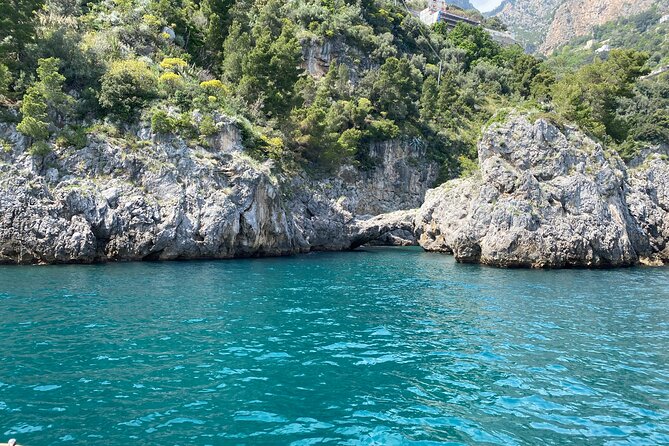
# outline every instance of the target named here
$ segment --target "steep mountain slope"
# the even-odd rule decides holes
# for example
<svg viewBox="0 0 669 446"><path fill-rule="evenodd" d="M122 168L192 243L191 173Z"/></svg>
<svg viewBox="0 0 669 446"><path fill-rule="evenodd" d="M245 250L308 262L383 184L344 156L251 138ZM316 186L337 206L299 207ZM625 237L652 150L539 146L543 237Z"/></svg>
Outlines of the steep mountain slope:
<svg viewBox="0 0 669 446"><path fill-rule="evenodd" d="M490 13L490 15L499 17L502 21L508 25L510 30L515 34L517 40L528 50L532 52L536 50L543 40L550 27L554 12L564 0L505 0L498 8Z"/></svg>
<svg viewBox="0 0 669 446"><path fill-rule="evenodd" d="M508 25L519 41L529 50L549 54L573 38L587 34L596 26L629 15L638 14L648 9L659 2L655 0L505 0L491 15L497 16Z"/></svg>
<svg viewBox="0 0 669 446"><path fill-rule="evenodd" d="M543 54L550 54L557 48L573 38L587 34L594 26L603 24L621 17L641 13L655 4L657 0L567 0L556 11L549 29L540 50Z"/></svg>
<svg viewBox="0 0 669 446"><path fill-rule="evenodd" d="M476 9L469 0L449 0L447 3L458 7L467 10L472 9Z"/></svg>
<svg viewBox="0 0 669 446"><path fill-rule="evenodd" d="M548 58L548 63L558 76L564 75L592 62L608 49L617 49L626 48L645 52L651 56L646 65L652 70L660 70L669 65L669 21L662 19L668 11L659 5L643 13L618 19L596 27L590 32L580 37L573 39L567 44L560 47Z"/></svg>

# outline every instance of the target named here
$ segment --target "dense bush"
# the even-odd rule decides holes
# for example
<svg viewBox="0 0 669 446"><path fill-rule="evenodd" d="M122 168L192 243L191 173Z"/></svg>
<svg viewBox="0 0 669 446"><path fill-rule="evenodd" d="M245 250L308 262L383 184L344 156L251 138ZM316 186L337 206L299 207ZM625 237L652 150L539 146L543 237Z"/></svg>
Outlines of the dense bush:
<svg viewBox="0 0 669 446"><path fill-rule="evenodd" d="M177 133L185 139L206 145L218 130L213 117L232 116L239 123L246 143L255 156L272 158L288 165L300 162L318 170L336 169L342 162L356 162L367 168L375 162L367 155L372 142L400 138L425 143L430 158L440 161L448 175L471 168L465 159L474 159L481 128L499 109L527 104L560 114L629 153L639 144L666 138L668 130L666 80L639 81L646 56L631 52L612 52L608 60L594 58L595 45L584 59L573 47L546 62L524 53L520 47L500 47L483 28L461 24L450 30L443 25L426 28L399 3L389 0L200 0L123 0L108 2L13 0L0 0L0 11L10 11L0 18L0 107L21 107L19 130L34 139L39 153L50 147L46 142L55 134L57 146L79 147L86 142L80 136L82 119L116 119L106 133L121 138L127 126L140 120L149 121L155 133ZM594 38L646 49L650 67L667 61L666 25L659 26L656 9L647 14L595 29ZM566 61L565 66L589 66L567 72L554 61ZM494 19L484 19L487 25L501 30L505 26ZM481 21L485 18L470 11L460 11ZM63 92L75 91L76 101Z"/></svg>
<svg viewBox="0 0 669 446"><path fill-rule="evenodd" d="M76 149L83 149L86 145L88 141L87 133L86 132L86 128L79 126L68 126L63 129L60 133L56 139L56 146L61 147L72 147Z"/></svg>
<svg viewBox="0 0 669 446"><path fill-rule="evenodd" d="M101 78L100 104L113 115L126 120L132 119L148 100L155 98L157 94L158 79L154 71L144 62L137 60L114 61L108 70Z"/></svg>
<svg viewBox="0 0 669 446"><path fill-rule="evenodd" d="M176 123L174 119L168 115L165 111L161 110L156 110L153 114L151 118L151 125L152 129L155 133L162 134L166 134L174 132L176 128Z"/></svg>

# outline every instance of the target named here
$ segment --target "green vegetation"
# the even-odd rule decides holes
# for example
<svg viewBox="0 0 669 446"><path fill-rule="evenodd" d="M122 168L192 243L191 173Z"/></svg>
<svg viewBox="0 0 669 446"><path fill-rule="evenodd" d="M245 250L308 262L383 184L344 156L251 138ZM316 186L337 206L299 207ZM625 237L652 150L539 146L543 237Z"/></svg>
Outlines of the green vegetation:
<svg viewBox="0 0 669 446"><path fill-rule="evenodd" d="M552 92L557 110L569 119L576 122L597 136L603 139L607 134L617 140L624 139L624 127L616 120L617 98L632 97L635 81L642 75L649 72L644 68L648 55L631 50L613 50L607 60L597 60L592 64L586 66L574 73L566 76L554 85Z"/></svg>
<svg viewBox="0 0 669 446"><path fill-rule="evenodd" d="M22 120L18 124L17 129L36 143L43 143L49 138L52 128L62 127L71 109L73 98L61 91L66 78L58 72L60 60L55 58L39 59L39 65L37 69L38 80L31 86L27 90L21 105Z"/></svg>
<svg viewBox="0 0 669 446"><path fill-rule="evenodd" d="M0 56L6 64L16 68L25 60L28 49L30 45L35 39L35 30L37 23L33 14L43 6L41 0L0 0L0 11L2 11L0 18Z"/></svg>
<svg viewBox="0 0 669 446"><path fill-rule="evenodd" d="M106 109L112 114L122 119L129 120L151 99L157 96L158 77L145 62L138 60L113 61L108 71L101 77L101 87L99 97L100 105Z"/></svg>
<svg viewBox="0 0 669 446"><path fill-rule="evenodd" d="M557 111L563 116L618 149L625 158L632 157L640 147L655 143L666 143L669 139L669 76L665 74L652 79L638 80L651 71L647 66L648 54L631 50L612 50L606 60L598 59L573 73L567 75L554 84L551 92Z"/></svg>
<svg viewBox="0 0 669 446"><path fill-rule="evenodd" d="M624 158L632 158L640 148L669 141L669 78L667 74L644 78L650 71L669 66L669 20L662 23L660 19L669 9L669 0L660 0L654 7L643 13L611 22L595 28L589 35L576 39L560 49L550 57L546 64L559 80L551 92L557 110L566 118L578 124L618 150Z"/></svg>
<svg viewBox="0 0 669 446"><path fill-rule="evenodd" d="M521 107L556 112L627 151L638 142L664 137L667 126L661 109L666 103L666 80L637 82L637 78L646 72L646 55L633 52L613 53L608 60L593 59L591 65L566 75L515 47L501 48L482 28L461 24L451 31L440 24L429 30L397 2L382 0L297 0L289 3L277 0L121 0L87 3L58 0L35 1L13 0L18 6L0 20L0 107L19 110L19 130L32 139L35 154L46 154L51 146L80 148L87 143L82 125L90 122L121 139L138 124L151 127L155 134L178 134L192 142L207 145L219 130L218 122L225 116L238 124L249 152L260 158L273 158L286 167L299 164L314 172L330 171L347 161L369 168L376 162L368 157L369 143L396 138L418 139L429 148L429 156L443 164L443 178L471 169L481 129L499 109ZM485 25L502 30L504 25L488 19Z"/></svg>
<svg viewBox="0 0 669 446"><path fill-rule="evenodd" d="M619 19L597 27L588 35L575 39L567 45L557 50L548 60L548 65L560 76L573 71L587 64L593 63L600 53L606 55L606 46L615 49L632 49L649 54L648 67L652 69L661 66L669 65L669 21L660 24L661 18L669 8L669 1L663 0L646 12L637 15Z"/></svg>

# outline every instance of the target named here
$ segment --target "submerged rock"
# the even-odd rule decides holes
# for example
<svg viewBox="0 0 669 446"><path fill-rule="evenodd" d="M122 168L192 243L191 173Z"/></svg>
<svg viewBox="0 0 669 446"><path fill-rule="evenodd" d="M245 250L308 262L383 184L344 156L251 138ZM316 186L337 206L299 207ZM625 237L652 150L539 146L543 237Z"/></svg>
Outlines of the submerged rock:
<svg viewBox="0 0 669 446"><path fill-rule="evenodd" d="M669 167L666 161L654 159L630 174L620 157L574 128L560 129L542 118L531 123L527 117L517 116L502 124L495 124L484 135L478 147L480 171L470 178L454 180L428 192L425 202L416 216L416 233L420 244L427 250L453 253L458 261L506 267L601 267L634 265L645 259L669 259L667 244L669 229L667 224Z"/></svg>

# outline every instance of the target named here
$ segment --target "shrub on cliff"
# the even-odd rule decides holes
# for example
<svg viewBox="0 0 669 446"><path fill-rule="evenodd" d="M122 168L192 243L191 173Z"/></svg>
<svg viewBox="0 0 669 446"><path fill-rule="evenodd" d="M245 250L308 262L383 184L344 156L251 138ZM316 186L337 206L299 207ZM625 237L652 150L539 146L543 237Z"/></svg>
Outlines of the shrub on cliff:
<svg viewBox="0 0 669 446"><path fill-rule="evenodd" d="M165 111L161 110L156 110L153 114L151 118L151 125L152 129L155 133L164 134L172 133L176 128L176 123L174 119L168 115Z"/></svg>
<svg viewBox="0 0 669 446"><path fill-rule="evenodd" d="M102 76L99 100L101 105L112 114L122 119L130 120L151 99L155 98L157 94L158 78L155 72L144 62L137 60L124 60L114 62L106 73Z"/></svg>

